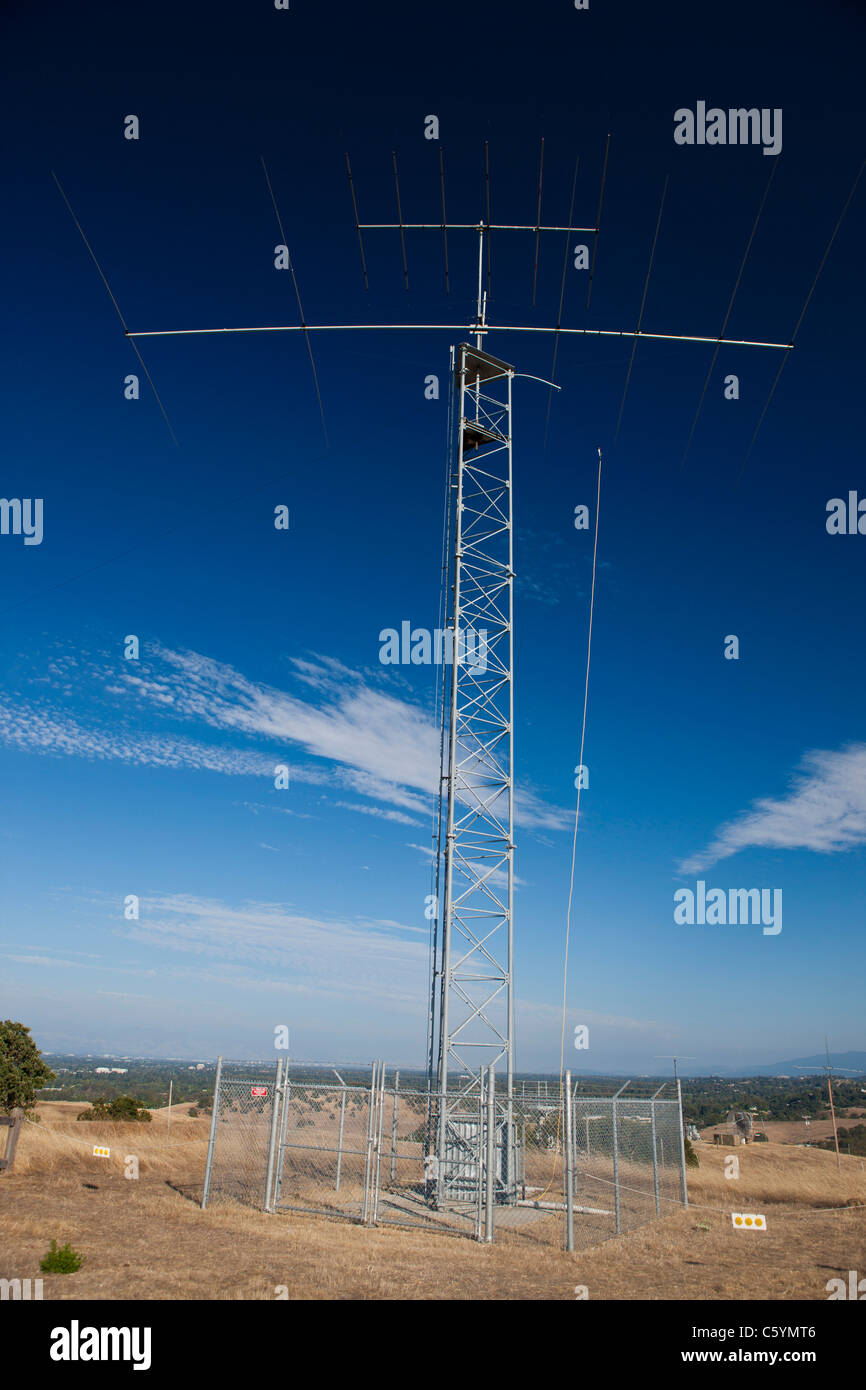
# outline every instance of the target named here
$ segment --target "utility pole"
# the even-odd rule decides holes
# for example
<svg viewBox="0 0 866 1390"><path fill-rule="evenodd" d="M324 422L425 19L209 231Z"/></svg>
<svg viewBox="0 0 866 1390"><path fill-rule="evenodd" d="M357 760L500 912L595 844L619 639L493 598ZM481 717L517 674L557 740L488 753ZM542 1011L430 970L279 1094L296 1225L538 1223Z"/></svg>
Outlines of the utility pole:
<svg viewBox="0 0 866 1390"><path fill-rule="evenodd" d="M839 1142L832 1085L832 1074L829 1051L828 1037L825 1033L825 1050L826 1062L823 1067L827 1081L830 1112L833 1131L837 1170L841 1172L841 1166ZM857 1074L853 1069L839 1067L835 1069L842 1071L849 1071L853 1074ZM809 1070L799 1064L795 1064L799 1070Z"/></svg>
<svg viewBox="0 0 866 1390"><path fill-rule="evenodd" d="M672 1060L673 1064L674 1083L678 1085L678 1075L677 1066L678 1056L665 1055L656 1055L655 1060ZM694 1060L693 1056L679 1054L679 1060Z"/></svg>

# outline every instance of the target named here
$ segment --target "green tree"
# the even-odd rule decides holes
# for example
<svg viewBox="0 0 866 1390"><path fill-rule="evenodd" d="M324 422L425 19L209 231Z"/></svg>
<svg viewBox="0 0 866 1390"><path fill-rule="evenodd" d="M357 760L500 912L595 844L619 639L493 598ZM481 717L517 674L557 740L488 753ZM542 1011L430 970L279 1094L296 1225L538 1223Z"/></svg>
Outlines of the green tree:
<svg viewBox="0 0 866 1390"><path fill-rule="evenodd" d="M20 1022L5 1020L0 1023L0 1113L9 1115L15 1107L21 1107L26 1113L35 1107L37 1090L55 1079L54 1073L45 1064L28 1028Z"/></svg>

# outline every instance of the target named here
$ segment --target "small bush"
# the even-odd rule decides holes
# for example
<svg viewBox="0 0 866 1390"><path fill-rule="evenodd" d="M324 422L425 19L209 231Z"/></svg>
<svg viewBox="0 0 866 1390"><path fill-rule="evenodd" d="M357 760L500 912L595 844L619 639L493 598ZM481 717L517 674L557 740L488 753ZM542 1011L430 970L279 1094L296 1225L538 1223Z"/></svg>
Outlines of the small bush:
<svg viewBox="0 0 866 1390"><path fill-rule="evenodd" d="M64 1274L76 1272L83 1263L85 1257L72 1248L68 1243L61 1247L57 1247L57 1241L52 1239L50 1250L40 1262L40 1269L46 1273L57 1273Z"/></svg>
<svg viewBox="0 0 866 1390"><path fill-rule="evenodd" d="M684 1142L686 1167L699 1167L699 1159L690 1140L685 1137Z"/></svg>
<svg viewBox="0 0 866 1390"><path fill-rule="evenodd" d="M93 1102L90 1110L79 1113L77 1120L88 1121L152 1122L152 1116L143 1103L130 1096L122 1095L111 1100L99 1099Z"/></svg>

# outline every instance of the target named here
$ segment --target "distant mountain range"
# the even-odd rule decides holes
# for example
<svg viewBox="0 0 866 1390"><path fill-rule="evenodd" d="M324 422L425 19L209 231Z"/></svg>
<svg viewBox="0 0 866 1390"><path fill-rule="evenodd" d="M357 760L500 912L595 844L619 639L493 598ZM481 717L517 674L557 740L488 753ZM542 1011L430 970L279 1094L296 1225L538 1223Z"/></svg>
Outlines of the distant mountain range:
<svg viewBox="0 0 866 1390"><path fill-rule="evenodd" d="M712 1078L737 1079L755 1077L807 1077L811 1075L823 1077L825 1073L826 1055L822 1053L772 1063L735 1067L718 1065L681 1062L677 1070L681 1078ZM866 1051L850 1051L843 1053L830 1053L830 1062L833 1075L841 1080L866 1079ZM650 1080L656 1079L657 1073L645 1073L636 1068L630 1072L611 1071L603 1073L572 1067L572 1075L594 1079L628 1077Z"/></svg>
<svg viewBox="0 0 866 1390"><path fill-rule="evenodd" d="M768 1064L759 1064L748 1067L733 1068L723 1067L709 1069L703 1068L686 1071L681 1068L681 1074L692 1076L712 1075L736 1078L759 1076L803 1076L811 1073L823 1075L827 1056L822 1053ZM852 1051L844 1053L830 1053L831 1071L836 1068L841 1079L854 1078L857 1073L866 1074L866 1051Z"/></svg>
<svg viewBox="0 0 866 1390"><path fill-rule="evenodd" d="M771 1063L737 1067L681 1063L678 1069L682 1078L720 1077L727 1079L786 1076L790 1077L823 1076L826 1060L824 1053ZM123 1056L119 1058L109 1054L70 1054L45 1051L44 1055L55 1068L60 1064L85 1066L121 1062L127 1065L167 1068L180 1065L189 1068L191 1059ZM834 1076L841 1080L863 1078L866 1085L866 1051L851 1051L843 1053L830 1053L830 1062ZM614 1070L602 1072L572 1067L574 1077L599 1079L618 1078L665 1079L658 1073L641 1072L638 1067L628 1072ZM556 1073L518 1072L519 1076L555 1078ZM297 1059L294 1065L302 1069L326 1065ZM423 1073L423 1068L411 1065L401 1067L401 1071ZM359 1064L341 1062L340 1066L355 1069ZM204 1065L211 1072L215 1063L212 1059ZM238 1063L247 1067L255 1064L250 1059ZM259 1065L274 1065L271 1061Z"/></svg>

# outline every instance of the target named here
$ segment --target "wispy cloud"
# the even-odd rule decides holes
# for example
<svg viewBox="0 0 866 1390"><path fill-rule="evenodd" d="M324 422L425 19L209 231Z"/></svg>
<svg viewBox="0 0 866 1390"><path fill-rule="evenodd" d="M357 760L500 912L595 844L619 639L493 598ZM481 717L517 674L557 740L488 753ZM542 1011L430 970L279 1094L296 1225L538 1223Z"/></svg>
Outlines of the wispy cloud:
<svg viewBox="0 0 866 1390"><path fill-rule="evenodd" d="M517 527L516 550L519 557L518 574L515 584L516 593L521 600L532 599L552 607L562 602L563 593L567 591L572 601L582 598L586 592L584 576L578 579L578 571L585 566L586 558L581 549L573 544L574 528L564 532Z"/></svg>
<svg viewBox="0 0 866 1390"><path fill-rule="evenodd" d="M577 1005L570 1005L567 1014L568 1019L579 1018L580 1022L587 1025L619 1031L632 1031L665 1033L669 1031L669 1025L650 1019L637 1019L627 1016L613 1015L599 1012ZM559 1036L562 1020L561 1005L519 1000L517 1006L519 1017L548 1025L553 1029L553 1036Z"/></svg>
<svg viewBox="0 0 866 1390"><path fill-rule="evenodd" d="M159 767L209 770L231 775L273 775L274 759L258 752L204 744L179 736L141 733L130 730L104 730L88 728L63 712L43 712L30 705L7 705L0 705L0 740L9 746L39 754L72 755L90 759L117 760L133 764Z"/></svg>
<svg viewBox="0 0 866 1390"><path fill-rule="evenodd" d="M43 967L55 968L59 967L66 968L87 968L83 962L49 956L35 955L20 955L8 953L5 958L15 963Z"/></svg>
<svg viewBox="0 0 866 1390"><path fill-rule="evenodd" d="M398 823L417 826L422 823L400 811L391 810L375 806L366 806L359 803L352 803L340 800L334 804L339 807L356 812L377 817Z"/></svg>
<svg viewBox="0 0 866 1390"><path fill-rule="evenodd" d="M91 727L67 714L68 698L57 708L44 697L38 702L0 705L0 741L30 751L124 761L151 766L204 769L231 774L273 776L275 762L290 759L290 782L342 786L396 811L387 811L343 801L345 807L409 825L429 816L439 780L439 732L429 710L376 684L373 674L353 672L332 658L298 659L292 662L295 679L307 689L308 698L250 680L230 666L192 651L177 652L157 645L137 664L80 661L63 667L64 683L74 676L85 683L83 695L96 706ZM517 802L522 825L561 829L569 813L546 805L530 791L522 791ZM163 733L139 728L144 716L163 725L197 724L222 735L222 743L190 738L166 726ZM268 753L237 745L238 739L268 743ZM114 714L110 729L98 721Z"/></svg>
<svg viewBox="0 0 866 1390"><path fill-rule="evenodd" d="M121 934L151 948L196 955L206 962L205 972L212 979L222 964L233 975L238 962L247 969L260 970L287 991L347 999L376 999L418 1008L425 998L428 951L426 940L405 939L408 929L398 922L317 918L289 911L280 904L249 903L236 907L219 901L188 895L169 895L141 898L139 921L125 923Z"/></svg>
<svg viewBox="0 0 866 1390"><path fill-rule="evenodd" d="M751 809L720 827L714 839L705 849L682 862L678 871L687 874L702 871L746 848L806 849L825 854L844 851L866 843L866 744L851 744L837 751L810 750L803 758L799 768L791 777L789 793L777 799L765 798L756 801Z"/></svg>

